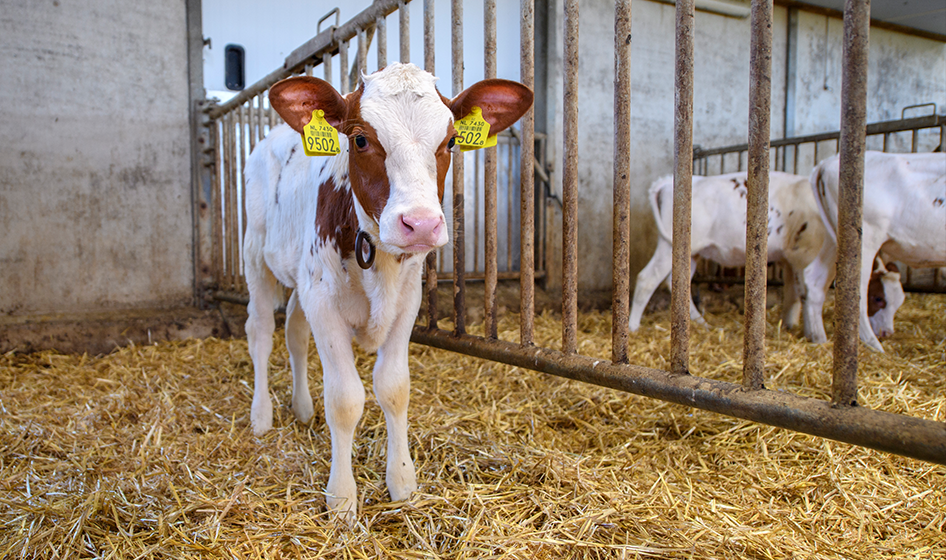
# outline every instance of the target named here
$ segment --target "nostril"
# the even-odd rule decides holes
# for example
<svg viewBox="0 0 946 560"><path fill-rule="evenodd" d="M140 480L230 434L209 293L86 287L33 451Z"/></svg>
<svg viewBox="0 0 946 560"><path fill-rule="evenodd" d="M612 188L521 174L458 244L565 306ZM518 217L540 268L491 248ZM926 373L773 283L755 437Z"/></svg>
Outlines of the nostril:
<svg viewBox="0 0 946 560"><path fill-rule="evenodd" d="M408 233L415 231L416 221L413 225L407 216L402 216L401 221L403 226L404 226Z"/></svg>

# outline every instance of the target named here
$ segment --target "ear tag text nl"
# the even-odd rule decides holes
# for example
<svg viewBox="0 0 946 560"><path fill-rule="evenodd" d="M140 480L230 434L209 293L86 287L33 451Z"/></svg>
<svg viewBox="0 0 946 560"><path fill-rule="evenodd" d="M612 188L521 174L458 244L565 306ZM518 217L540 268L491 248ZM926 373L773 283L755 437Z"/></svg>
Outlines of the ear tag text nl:
<svg viewBox="0 0 946 560"><path fill-rule="evenodd" d="M470 114L455 122L454 125L459 135L457 143L460 147L461 151L468 151L497 145L497 139L495 135L489 136L490 124L483 118L481 108L474 106Z"/></svg>
<svg viewBox="0 0 946 560"><path fill-rule="evenodd" d="M303 144L305 156L331 156L340 153L340 145L337 130L328 123L324 118L324 110L317 109L313 111L311 120L303 128Z"/></svg>

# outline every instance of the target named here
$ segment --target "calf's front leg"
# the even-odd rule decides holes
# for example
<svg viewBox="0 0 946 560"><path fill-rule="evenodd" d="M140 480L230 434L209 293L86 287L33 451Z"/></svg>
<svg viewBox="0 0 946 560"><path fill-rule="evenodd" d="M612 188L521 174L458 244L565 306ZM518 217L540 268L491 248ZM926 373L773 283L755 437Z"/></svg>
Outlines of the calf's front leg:
<svg viewBox="0 0 946 560"><path fill-rule="evenodd" d="M384 413L388 432L386 481L392 501L408 500L417 487L415 471L409 448L407 429L408 423L407 414L410 386L408 359L409 341L413 321L410 319L416 316L416 308L400 315L393 326L388 338L378 351L378 357L373 374L373 385L375 394Z"/></svg>
<svg viewBox="0 0 946 560"><path fill-rule="evenodd" d="M354 433L362 415L365 401L365 390L356 369L352 344L352 332L333 307L331 298L313 298L310 294L308 298L301 295L315 340L323 371L325 417L331 433L332 460L327 488L327 505L330 511L336 511L348 521L354 520L358 507L357 489L352 470L352 452Z"/></svg>

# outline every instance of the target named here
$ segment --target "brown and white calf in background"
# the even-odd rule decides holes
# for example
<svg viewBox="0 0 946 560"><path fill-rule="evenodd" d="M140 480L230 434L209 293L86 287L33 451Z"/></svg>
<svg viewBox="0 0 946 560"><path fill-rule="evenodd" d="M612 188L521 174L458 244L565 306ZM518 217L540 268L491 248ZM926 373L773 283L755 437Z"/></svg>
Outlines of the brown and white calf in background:
<svg viewBox="0 0 946 560"><path fill-rule="evenodd" d="M457 138L453 123L479 106L494 135L510 126L532 105L532 91L516 82L492 79L477 83L449 101L435 89L435 77L411 64L394 63L364 78L358 90L343 97L328 83L313 77L294 77L275 84L270 91L270 102L288 124L275 128L255 149L246 164L246 196L245 273L250 296L246 331L256 379L250 419L255 434L263 434L272 427L272 404L268 389L267 365L271 351L278 283L293 289L287 306L286 335L293 378L292 411L299 421L308 423L314 411L307 381L308 328L313 332L323 372L325 413L332 439L332 461L327 490L328 507L351 519L357 512L357 491L351 463L353 437L365 403L365 391L355 365L352 340L378 355L373 374L374 391L385 416L388 432L386 480L392 500L406 500L417 487L407 436L407 408L409 395L408 342L421 303L421 277L426 253L447 243L448 236L441 205L445 179ZM307 157L299 135L316 109L324 111L325 120L338 130L342 152L335 156Z"/></svg>
<svg viewBox="0 0 946 560"><path fill-rule="evenodd" d="M809 181L806 177L773 171L769 177L769 202L767 256L768 262L781 262L785 270L785 284L783 292L783 326L793 329L802 318L804 335L813 343L827 342L821 315L825 292L834 277L835 242L827 233L819 214ZM747 172L743 171L716 176L694 176L692 180L691 277L695 270L697 257L703 257L727 267L745 267ZM659 235L654 255L637 277L629 320L630 331L636 332L647 304L653 293L672 271L672 176L665 176L654 182L649 189L649 196ZM904 298L899 278L885 272L874 276L871 286L876 299L874 308L879 325L885 325ZM705 327L706 323L691 300L691 320ZM897 303L896 307L886 305L888 300ZM827 268L814 263L831 263Z"/></svg>
<svg viewBox="0 0 946 560"><path fill-rule="evenodd" d="M923 153L899 154L868 151L865 155L864 169L859 337L871 348L883 353L883 348L875 335L878 325L869 315L871 290L869 284L877 265L873 257L880 251L892 259L914 267L946 267L946 153ZM836 239L838 207L839 157L834 155L818 164L812 172L810 179L822 218L832 239ZM886 310L890 310L892 306L888 296ZM892 321L893 310L888 334L893 332ZM823 269L827 263L816 263Z"/></svg>

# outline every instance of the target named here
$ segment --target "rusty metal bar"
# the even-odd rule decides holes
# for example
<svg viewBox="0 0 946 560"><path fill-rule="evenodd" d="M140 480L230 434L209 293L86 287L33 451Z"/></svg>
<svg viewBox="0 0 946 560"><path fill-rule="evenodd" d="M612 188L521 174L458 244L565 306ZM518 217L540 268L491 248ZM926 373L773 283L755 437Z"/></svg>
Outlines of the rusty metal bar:
<svg viewBox="0 0 946 560"><path fill-rule="evenodd" d="M513 252L512 248L514 231L513 225L514 219L514 191L513 168L514 149L512 143L508 143L508 164L506 168L507 177L506 180L507 204L507 222L506 226L507 236L506 267L507 271L513 271Z"/></svg>
<svg viewBox="0 0 946 560"><path fill-rule="evenodd" d="M400 0L398 4L399 24L399 32L400 62L405 63L410 62L410 9L407 4L407 0Z"/></svg>
<svg viewBox="0 0 946 560"><path fill-rule="evenodd" d="M226 201L226 209L224 234L226 251L225 256L225 276L227 289L234 289L236 283L234 272L233 257L234 251L232 237L236 213L236 194L234 186L236 183L237 171L236 146L239 141L239 135L236 129L239 111L235 111L231 116L228 123L228 128L231 140L228 145L228 181L225 187Z"/></svg>
<svg viewBox="0 0 946 560"><path fill-rule="evenodd" d="M498 338L498 326L496 293L498 268L497 263L498 220L497 205L498 175L498 146L485 148L484 175L485 249L484 330L487 337ZM484 0L484 60L485 68L484 77L489 80L497 76L496 60L497 53L496 36L496 0Z"/></svg>
<svg viewBox="0 0 946 560"><path fill-rule="evenodd" d="M227 147L227 138L225 132L225 119L212 120L210 130L214 137L214 142L211 199L212 221L212 277L217 285L222 277L223 259L223 223L222 219L223 199L222 187L225 183L226 172L225 159L225 154Z"/></svg>
<svg viewBox="0 0 946 560"><path fill-rule="evenodd" d="M426 257L426 293L428 309L427 327L432 329L437 327L438 319L438 307L437 288L438 284L437 271L437 261L438 255L436 251L432 251ZM435 41L434 12L435 0L424 0L424 67L427 72L435 74Z"/></svg>
<svg viewBox="0 0 946 560"><path fill-rule="evenodd" d="M467 335L457 336L442 330L431 331L415 327L411 338L413 342L545 373L735 417L940 464L946 465L946 424L862 407L836 407L826 401L798 396L788 392L771 390L745 391L743 385L625 364L615 364L608 361L574 354L569 355L550 349L521 346L501 340L487 340Z"/></svg>
<svg viewBox="0 0 946 560"><path fill-rule="evenodd" d="M579 0L566 0L564 18L564 153L563 186L563 261L562 327L563 353L570 354L577 352L577 328L578 224L577 220L578 206L578 156L576 148L578 141L578 119L579 27Z"/></svg>
<svg viewBox="0 0 946 560"><path fill-rule="evenodd" d="M462 152L456 152L453 159L453 215L454 239L453 260L455 333L459 335L465 333L465 185L464 160ZM452 64L453 96L458 95L463 89L463 0L452 0L451 10L452 28Z"/></svg>
<svg viewBox="0 0 946 560"><path fill-rule="evenodd" d="M241 136L239 153L240 157L238 171L240 178L238 182L237 211L238 220L236 222L233 234L234 246L236 250L235 265L235 275L237 288L246 291L246 285L242 267L242 250L243 232L242 228L246 223L245 185L246 181L244 170L249 153L249 146L247 140L247 134L252 138L252 120L250 111L252 104L252 99L241 109L240 114L244 120L240 125Z"/></svg>
<svg viewBox="0 0 946 560"><path fill-rule="evenodd" d="M529 108L521 119L520 172L520 345L529 346L534 345L535 277L534 244L535 220L535 192L533 167L535 118L534 106ZM520 0L520 80L523 85L534 90L534 37L535 17L534 0Z"/></svg>
<svg viewBox="0 0 946 560"><path fill-rule="evenodd" d="M618 0L615 4L614 120L615 124L613 178L613 234L612 349L612 362L625 364L628 360L629 298L630 200L630 98L631 92L630 69L631 45L631 0Z"/></svg>
<svg viewBox="0 0 946 560"><path fill-rule="evenodd" d="M473 159L473 175L472 179L473 191L472 203L473 207L473 216L472 225L473 229L472 246L472 270L480 270L479 256L480 244L480 225L479 220L481 213L479 190L481 170L483 166L481 162L481 153L475 150L472 155Z"/></svg>
<svg viewBox="0 0 946 560"><path fill-rule="evenodd" d="M835 306L834 369L832 396L835 405L845 406L857 404L858 331L860 300L861 228L863 208L863 192L868 56L869 34L869 0L846 0L844 14L844 34L842 64L842 100L839 156L840 168L838 203L838 253Z"/></svg>
<svg viewBox="0 0 946 560"><path fill-rule="evenodd" d="M694 0L676 0L676 11L674 150L673 231L671 310L671 371L676 374L687 374L689 369L689 340L690 270L691 242L690 233L692 174L693 86Z"/></svg>
<svg viewBox="0 0 946 560"><path fill-rule="evenodd" d="M763 387L765 348L767 274L767 221L769 200L770 134L771 67L772 57L772 0L753 0L751 7L751 34L749 113L749 148L748 155L745 314L743 385L749 390L757 390Z"/></svg>
<svg viewBox="0 0 946 560"><path fill-rule="evenodd" d="M378 69L381 69L387 66L387 40L386 15L379 15L376 20L377 64Z"/></svg>

